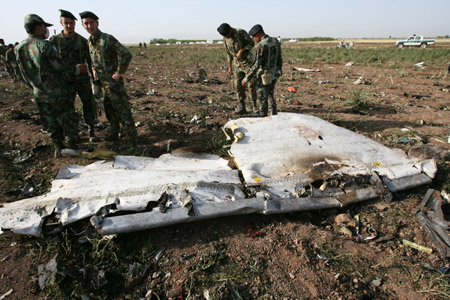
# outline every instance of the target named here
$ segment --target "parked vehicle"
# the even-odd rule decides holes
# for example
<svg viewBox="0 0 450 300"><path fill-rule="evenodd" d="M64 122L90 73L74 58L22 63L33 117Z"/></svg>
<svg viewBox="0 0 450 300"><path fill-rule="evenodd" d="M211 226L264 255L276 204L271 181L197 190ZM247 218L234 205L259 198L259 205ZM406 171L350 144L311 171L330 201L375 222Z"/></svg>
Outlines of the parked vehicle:
<svg viewBox="0 0 450 300"><path fill-rule="evenodd" d="M435 44L435 40L429 39L425 39L421 36L414 35L410 37L409 36L406 40L402 40L396 41L396 47L401 48L405 47L414 46L418 47L425 48L428 46Z"/></svg>

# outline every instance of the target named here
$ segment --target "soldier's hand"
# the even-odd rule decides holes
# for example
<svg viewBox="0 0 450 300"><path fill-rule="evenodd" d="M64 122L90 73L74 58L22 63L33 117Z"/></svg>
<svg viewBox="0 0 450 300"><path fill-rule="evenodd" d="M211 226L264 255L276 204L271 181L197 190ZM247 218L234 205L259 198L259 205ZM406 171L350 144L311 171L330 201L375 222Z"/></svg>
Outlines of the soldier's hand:
<svg viewBox="0 0 450 300"><path fill-rule="evenodd" d="M233 74L232 68L229 68L228 71L228 75L230 76L234 75Z"/></svg>
<svg viewBox="0 0 450 300"><path fill-rule="evenodd" d="M241 83L242 86L245 86L246 85L246 81L244 80L242 80Z"/></svg>
<svg viewBox="0 0 450 300"><path fill-rule="evenodd" d="M96 99L101 99L102 95L101 87L101 83L97 80L93 82L92 87L92 92L93 94Z"/></svg>
<svg viewBox="0 0 450 300"><path fill-rule="evenodd" d="M80 73L86 73L88 69L87 65L85 64L77 64L77 68L78 66L80 70Z"/></svg>
<svg viewBox="0 0 450 300"><path fill-rule="evenodd" d="M117 72L116 72L112 75L112 79L116 80L114 81L119 81L121 77L121 74Z"/></svg>
<svg viewBox="0 0 450 300"><path fill-rule="evenodd" d="M96 73L95 69L92 69L93 80L98 80L97 71Z"/></svg>
<svg viewBox="0 0 450 300"><path fill-rule="evenodd" d="M246 49L240 49L236 55L236 58L239 60L241 60L243 53L245 50Z"/></svg>

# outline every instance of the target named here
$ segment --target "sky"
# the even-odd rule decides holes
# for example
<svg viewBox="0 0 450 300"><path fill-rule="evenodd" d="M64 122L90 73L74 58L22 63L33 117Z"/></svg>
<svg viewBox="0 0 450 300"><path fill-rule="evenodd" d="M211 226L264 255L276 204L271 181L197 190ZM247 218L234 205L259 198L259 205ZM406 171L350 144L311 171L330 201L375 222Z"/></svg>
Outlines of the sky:
<svg viewBox="0 0 450 300"><path fill-rule="evenodd" d="M373 1L355 0L269 0L227 0L221 1L187 0L124 0L75 0L69 1L37 0L1 0L9 3L2 6L0 21L0 36L8 44L25 39L27 35L23 27L24 15L31 13L39 14L46 22L54 24L50 29L51 34L62 30L59 20L59 8L71 11L79 20L75 30L82 35L88 37L78 17L80 12L88 10L94 12L99 18L99 29L113 35L124 44L147 42L154 38L197 39L213 40L221 39L216 28L222 23L227 22L233 27L249 30L254 24L261 24L267 34L284 38L329 37L342 39L357 38L384 38L393 37L404 38L413 34L431 37L450 35L450 0L377 0Z"/></svg>

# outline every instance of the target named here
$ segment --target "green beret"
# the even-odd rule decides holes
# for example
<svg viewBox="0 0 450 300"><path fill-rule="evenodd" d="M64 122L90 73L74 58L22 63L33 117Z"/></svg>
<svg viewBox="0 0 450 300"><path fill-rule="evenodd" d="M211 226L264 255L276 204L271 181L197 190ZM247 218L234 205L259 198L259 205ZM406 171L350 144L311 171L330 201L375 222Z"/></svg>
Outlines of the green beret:
<svg viewBox="0 0 450 300"><path fill-rule="evenodd" d="M60 17L70 18L74 20L78 20L77 19L71 12L61 9L59 9L60 13Z"/></svg>
<svg viewBox="0 0 450 300"><path fill-rule="evenodd" d="M254 36L260 32L263 31L263 27L259 24L255 25L250 29L249 34L250 36Z"/></svg>
<svg viewBox="0 0 450 300"><path fill-rule="evenodd" d="M92 18L96 20L100 20L99 19L93 12L88 11L84 11L79 14L81 18L81 19L88 18Z"/></svg>
<svg viewBox="0 0 450 300"><path fill-rule="evenodd" d="M25 25L30 24L44 24L48 27L53 26L53 24L46 23L41 17L35 14L27 14L24 19L24 23Z"/></svg>

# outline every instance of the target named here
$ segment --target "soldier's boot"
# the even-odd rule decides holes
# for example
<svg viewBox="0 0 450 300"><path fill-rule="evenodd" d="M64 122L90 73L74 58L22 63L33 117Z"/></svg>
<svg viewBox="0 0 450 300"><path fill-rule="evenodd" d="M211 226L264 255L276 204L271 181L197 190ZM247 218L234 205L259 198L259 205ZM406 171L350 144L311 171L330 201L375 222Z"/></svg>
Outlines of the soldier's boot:
<svg viewBox="0 0 450 300"><path fill-rule="evenodd" d="M263 102L261 105L260 117L266 117L268 114L268 104L267 102Z"/></svg>
<svg viewBox="0 0 450 300"><path fill-rule="evenodd" d="M119 137L119 136L118 132L110 132L105 138L106 142L107 141L113 142L118 141Z"/></svg>
<svg viewBox="0 0 450 300"><path fill-rule="evenodd" d="M257 104L257 101L255 100L253 100L253 113L257 114L259 111Z"/></svg>
<svg viewBox="0 0 450 300"><path fill-rule="evenodd" d="M68 147L69 148L75 150L79 150L79 148L77 144L78 144L78 139L76 138L72 138L67 141Z"/></svg>
<svg viewBox="0 0 450 300"><path fill-rule="evenodd" d="M98 139L95 134L94 127L94 125L92 124L90 125L88 125L88 133L89 141L92 142L97 142L98 140Z"/></svg>
<svg viewBox="0 0 450 300"><path fill-rule="evenodd" d="M247 114L247 111L245 107L245 100L240 100L240 102L238 110L237 109L236 114Z"/></svg>
<svg viewBox="0 0 450 300"><path fill-rule="evenodd" d="M276 104L272 104L272 115L277 115L277 108Z"/></svg>
<svg viewBox="0 0 450 300"><path fill-rule="evenodd" d="M64 144L60 141L53 141L54 151L54 158L58 158L61 157L61 150L65 148Z"/></svg>

